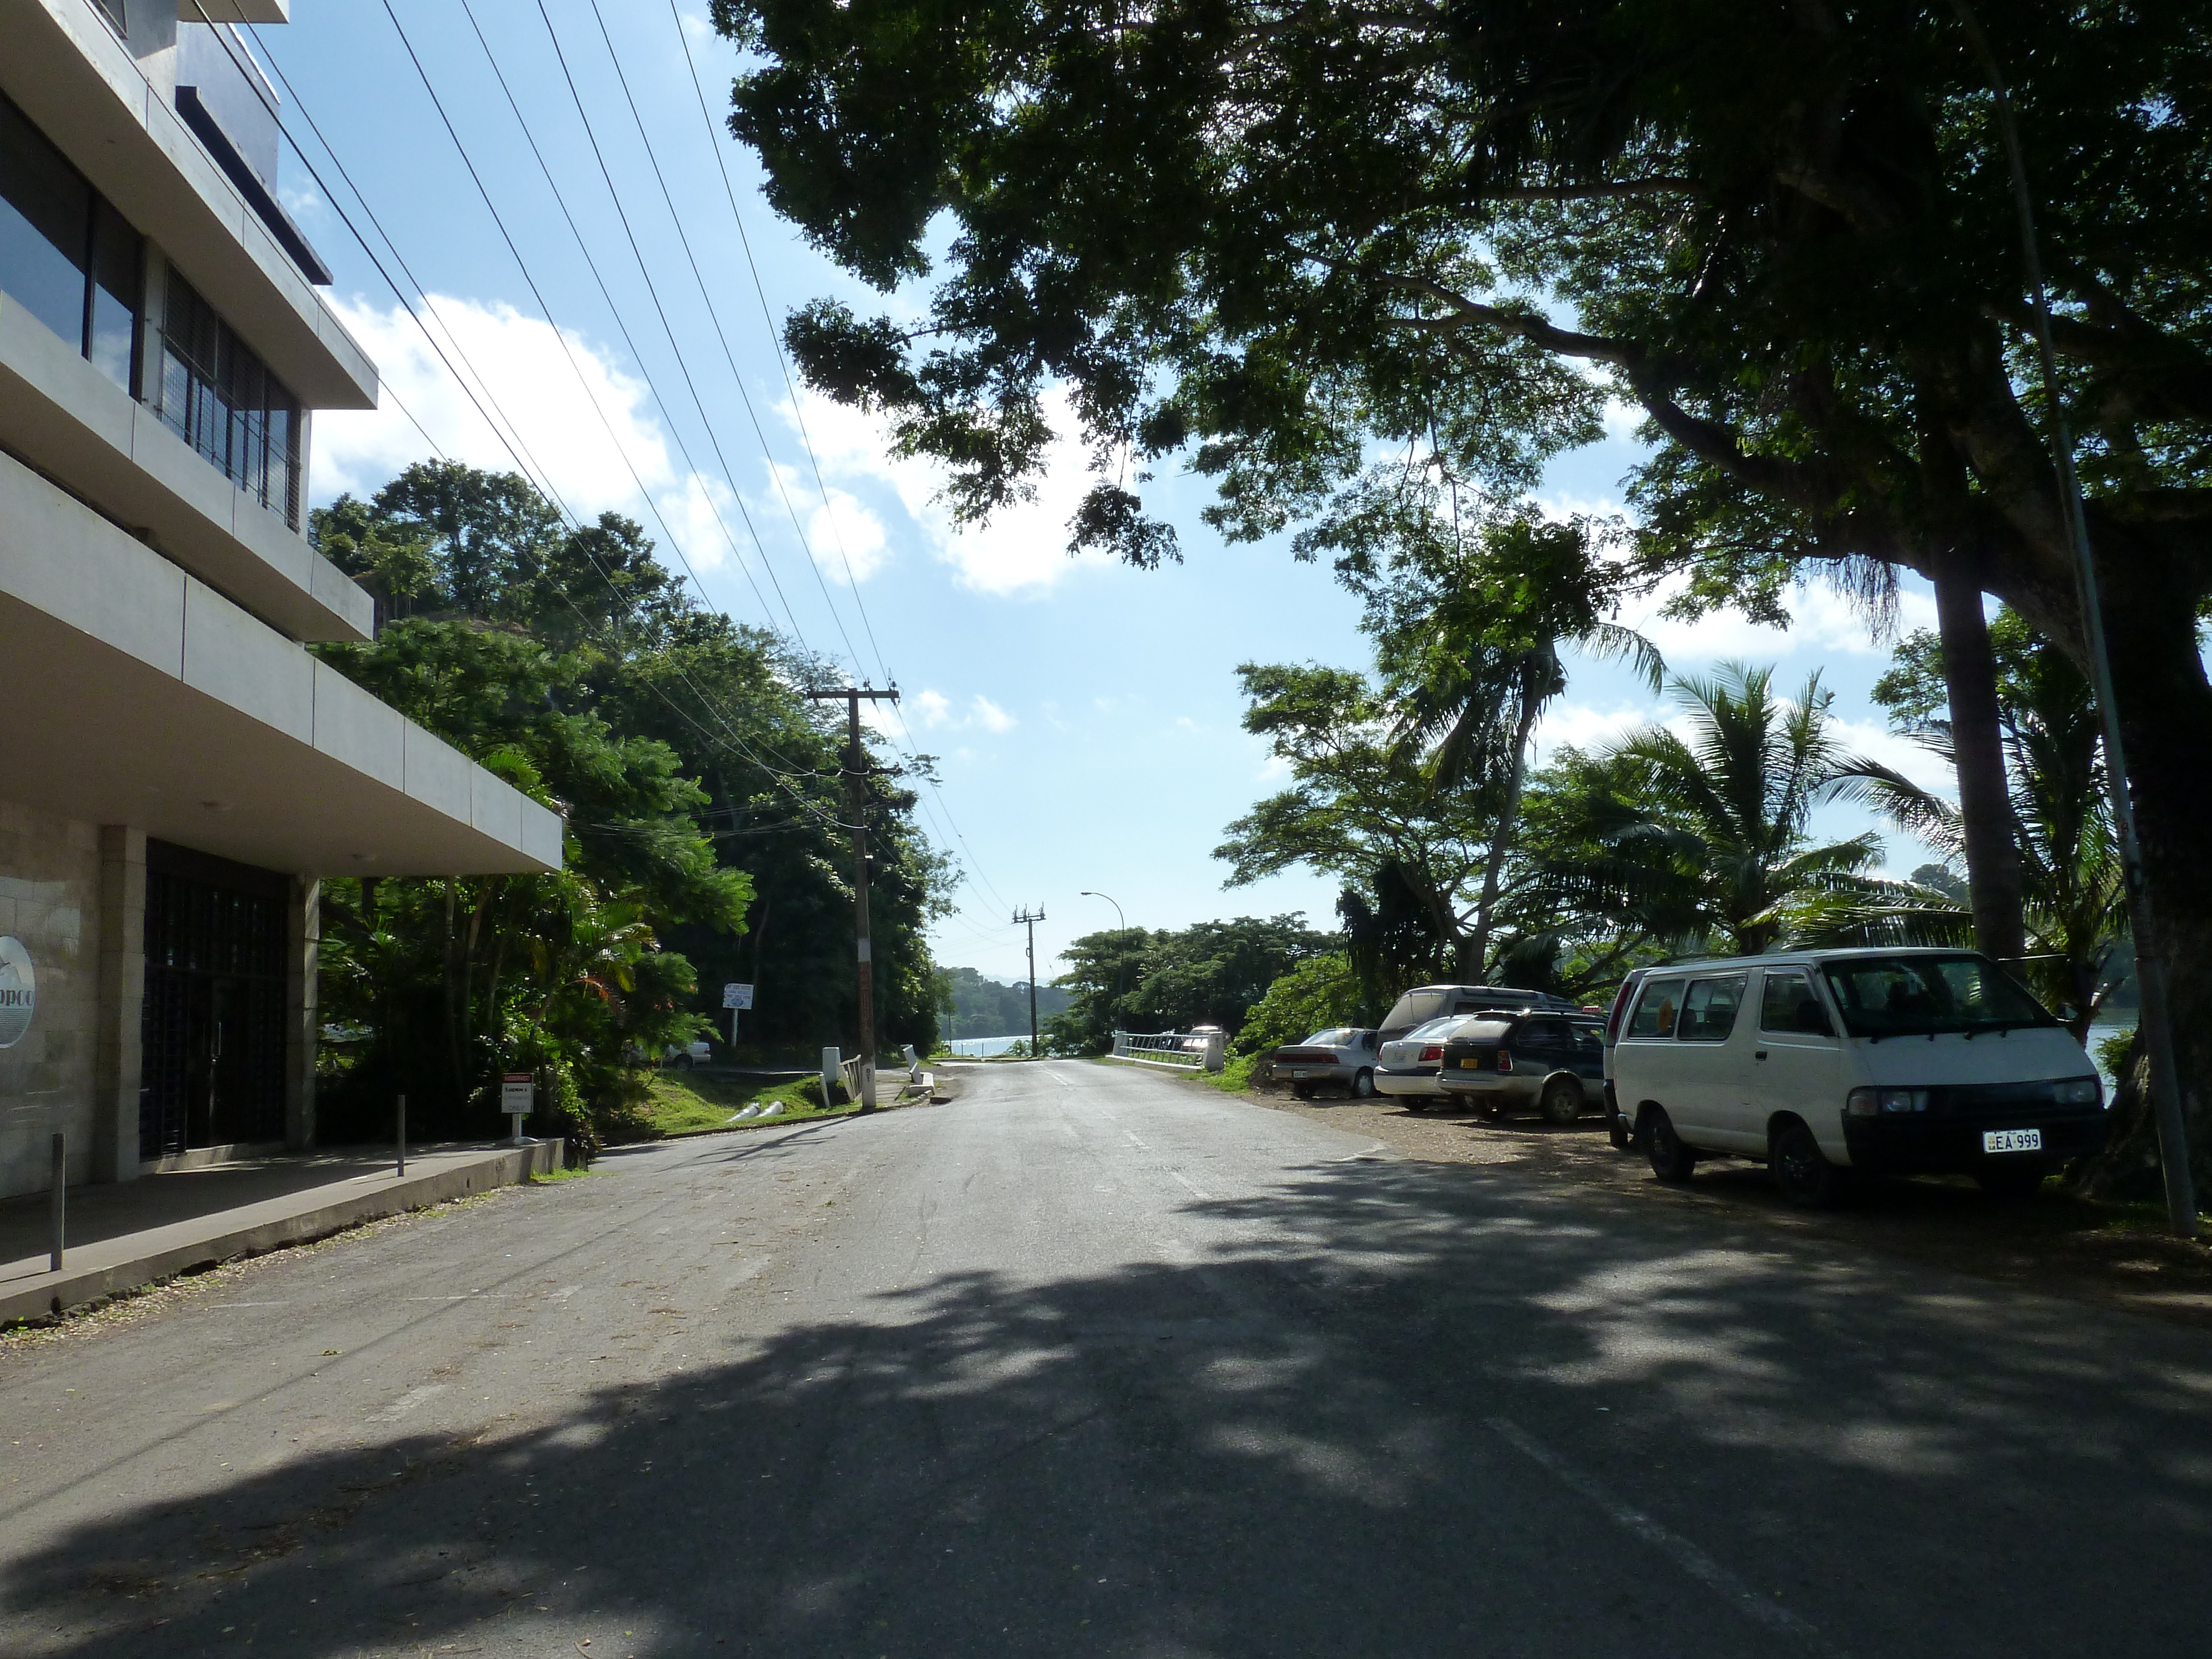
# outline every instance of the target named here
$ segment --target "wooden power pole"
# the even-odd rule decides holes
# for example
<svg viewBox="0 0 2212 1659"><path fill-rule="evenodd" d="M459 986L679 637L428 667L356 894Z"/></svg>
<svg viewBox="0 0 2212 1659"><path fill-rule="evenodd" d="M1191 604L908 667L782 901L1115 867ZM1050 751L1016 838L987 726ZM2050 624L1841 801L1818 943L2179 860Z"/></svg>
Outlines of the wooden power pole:
<svg viewBox="0 0 2212 1659"><path fill-rule="evenodd" d="M1012 917L1014 924L1028 926L1028 965L1030 1019L1030 1058L1039 1058L1039 1040L1036 1001L1034 932L1034 924L1047 918L1041 909L1032 913L1024 908Z"/></svg>
<svg viewBox="0 0 2212 1659"><path fill-rule="evenodd" d="M806 695L811 701L846 700L848 706L848 754L845 774L853 815L851 828L854 838L857 1003L860 1049L860 1110L872 1112L876 1107L876 1043L872 1000L872 974L867 833L865 814L866 764L860 738L859 705L861 700L898 702L897 689L848 688L810 690Z"/></svg>

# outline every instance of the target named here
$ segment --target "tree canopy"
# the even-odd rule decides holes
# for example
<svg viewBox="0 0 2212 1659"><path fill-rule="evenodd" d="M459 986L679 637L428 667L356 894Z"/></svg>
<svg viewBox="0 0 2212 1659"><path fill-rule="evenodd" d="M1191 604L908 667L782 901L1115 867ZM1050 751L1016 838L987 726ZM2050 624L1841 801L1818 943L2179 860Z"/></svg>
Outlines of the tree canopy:
<svg viewBox="0 0 2212 1659"><path fill-rule="evenodd" d="M1680 575L1681 606L1730 605L1771 621L1806 569L1825 570L1880 611L1899 572L1956 559L2077 660L2086 648L2066 523L2029 346L2030 301L1991 81L2009 85L2057 313L2054 330L2105 579L2107 627L2150 878L2184 962L2212 963L2212 875L2194 842L2212 807L2212 702L2197 633L2212 579L2205 469L2211 432L2212 42L2201 7L2017 2L1992 15L1984 56L1954 0L1747 6L1710 0L1473 0L1388 6L1173 0L1135 12L1107 1L714 0L714 22L752 57L733 90L732 130L761 153L771 201L834 259L879 288L928 284L897 319L819 302L793 319L788 339L815 385L890 413L902 446L949 461L958 507L985 514L1019 495L1047 453L1046 392L1069 388L1098 473L1071 536L1145 564L1176 555L1176 533L1145 507L1147 469L1180 459L1218 483L1211 520L1232 538L1318 525L1389 471L1510 499L1553 453L1594 437L1609 400L1638 412L1654 452L1632 478L1639 571ZM2176 986L2185 1076L2212 1073L2212 974Z"/></svg>

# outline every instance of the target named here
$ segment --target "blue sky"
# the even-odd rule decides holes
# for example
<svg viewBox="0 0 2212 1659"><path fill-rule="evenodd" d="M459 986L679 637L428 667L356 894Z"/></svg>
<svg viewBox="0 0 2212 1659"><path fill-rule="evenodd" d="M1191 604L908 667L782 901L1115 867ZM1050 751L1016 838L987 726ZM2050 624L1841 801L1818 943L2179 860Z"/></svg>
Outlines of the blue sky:
<svg viewBox="0 0 2212 1659"><path fill-rule="evenodd" d="M925 797L923 825L966 869L958 911L936 931L939 960L1011 980L1025 970L1016 906L1042 907L1037 966L1047 977L1067 940L1115 921L1110 893L1133 925L1173 927L1219 916L1298 910L1328 926L1334 884L1297 875L1225 892L1212 852L1224 825L1276 785L1262 746L1241 731L1233 669L1246 659L1365 664L1354 607L1325 569L1297 564L1282 546L1224 547L1199 523L1204 485L1171 477L1152 489L1182 534L1186 563L1147 574L1066 555L1065 517L1085 483L1079 453L1060 454L1036 501L979 529L956 529L934 501L938 477L927 464L890 459L871 421L787 387L752 270L773 319L823 294L885 306L805 246L761 199L752 155L702 120L686 43L718 123L736 56L706 28L699 0L599 0L559 1L468 0L545 164L534 156L460 0L391 1L521 260L512 254L382 4L296 0L291 25L259 30L258 43L289 88L284 118L323 184L287 150L284 196L337 276L331 296L386 377L386 406L374 414L318 416L311 465L314 500L368 489L436 448L480 465L512 468L511 442L576 514L622 510L683 554L712 604L744 621L772 623L902 690L903 738L941 759L942 791ZM1925 757L1889 736L1866 694L1889 657L1842 599L1817 588L1802 593L1787 634L1722 616L1692 628L1634 613L1678 672L1732 658L1775 663L1786 686L1820 669L1854 742L1948 790ZM1541 740L1593 742L1666 711L1613 665L1579 663ZM1555 509L1616 507L1636 451L1625 421L1613 436L1555 465L1542 495ZM370 238L409 301L403 310L332 201ZM1917 586L1905 594L1905 625L1932 625L1932 602ZM489 422L424 339L427 328L491 415ZM1853 834L1864 816L1834 806L1817 827ZM1908 870L1923 853L1891 836L1891 865ZM339 166L390 240L379 241Z"/></svg>

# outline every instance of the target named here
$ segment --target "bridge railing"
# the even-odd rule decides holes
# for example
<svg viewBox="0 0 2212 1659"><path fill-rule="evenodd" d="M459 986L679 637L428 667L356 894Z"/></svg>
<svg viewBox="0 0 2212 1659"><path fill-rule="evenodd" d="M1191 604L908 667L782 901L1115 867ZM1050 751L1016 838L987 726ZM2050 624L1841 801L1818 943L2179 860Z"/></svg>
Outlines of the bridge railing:
<svg viewBox="0 0 2212 1659"><path fill-rule="evenodd" d="M1113 1056L1139 1063L1187 1071L1218 1073L1225 1063L1225 1034L1218 1030L1142 1034L1117 1030L1114 1034Z"/></svg>

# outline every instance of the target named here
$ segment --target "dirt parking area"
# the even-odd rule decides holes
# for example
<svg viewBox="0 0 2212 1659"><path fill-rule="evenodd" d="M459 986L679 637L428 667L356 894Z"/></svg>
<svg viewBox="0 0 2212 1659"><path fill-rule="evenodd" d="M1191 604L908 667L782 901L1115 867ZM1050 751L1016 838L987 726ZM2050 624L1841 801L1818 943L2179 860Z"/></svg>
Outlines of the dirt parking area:
<svg viewBox="0 0 2212 1659"><path fill-rule="evenodd" d="M1995 1202L1963 1176L1861 1181L1832 1210L1805 1212L1784 1203L1759 1165L1727 1159L1702 1165L1686 1187L1662 1185L1639 1152L1615 1152L1595 1116L1567 1127L1523 1117L1494 1124L1463 1112L1410 1113L1389 1099L1300 1102L1285 1094L1255 1091L1240 1097L1371 1137L1422 1162L1467 1164L1530 1180L1569 1182L1604 1189L1626 1200L1667 1204L1711 1212L1717 1222L1750 1222L2047 1292L2212 1328L2212 1247L2166 1237L2158 1207L2091 1203L2049 1187L2032 1200Z"/></svg>

